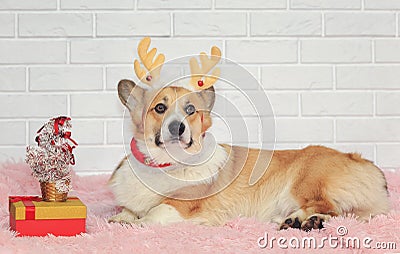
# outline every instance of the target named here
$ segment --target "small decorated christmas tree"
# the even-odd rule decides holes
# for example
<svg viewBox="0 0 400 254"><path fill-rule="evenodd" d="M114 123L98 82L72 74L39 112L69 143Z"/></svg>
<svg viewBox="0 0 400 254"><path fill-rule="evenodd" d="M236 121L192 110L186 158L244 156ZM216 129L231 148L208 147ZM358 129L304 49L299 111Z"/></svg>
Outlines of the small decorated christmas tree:
<svg viewBox="0 0 400 254"><path fill-rule="evenodd" d="M48 201L66 201L68 192L71 188L71 165L75 164L74 156L72 152L77 144L71 137L71 125L69 117L61 116L60 117L52 118L38 130L36 138L37 146L27 146L26 161L27 163L33 171L32 175L40 182L43 200Z"/></svg>

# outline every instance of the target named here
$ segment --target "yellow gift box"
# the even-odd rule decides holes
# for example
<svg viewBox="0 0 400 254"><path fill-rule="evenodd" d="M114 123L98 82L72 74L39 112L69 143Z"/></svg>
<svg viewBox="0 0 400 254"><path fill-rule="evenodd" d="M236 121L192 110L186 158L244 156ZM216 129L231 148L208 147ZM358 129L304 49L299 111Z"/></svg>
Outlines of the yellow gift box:
<svg viewBox="0 0 400 254"><path fill-rule="evenodd" d="M20 233L20 235L46 235L49 233L56 235L74 235L85 232L85 222L87 210L86 206L76 197L68 197L67 201L63 202L48 202L42 201L40 197L34 196L11 196L9 199L10 225L11 229Z"/></svg>

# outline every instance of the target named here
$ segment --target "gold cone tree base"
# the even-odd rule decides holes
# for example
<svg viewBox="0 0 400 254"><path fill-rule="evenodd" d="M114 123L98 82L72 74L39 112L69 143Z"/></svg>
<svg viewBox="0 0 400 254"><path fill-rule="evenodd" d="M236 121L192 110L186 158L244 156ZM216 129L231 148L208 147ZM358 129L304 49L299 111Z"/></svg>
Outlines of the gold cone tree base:
<svg viewBox="0 0 400 254"><path fill-rule="evenodd" d="M53 202L65 202L67 199L68 193L64 193L57 191L56 186L57 185L53 182L41 182L40 184L42 196L42 198L44 201Z"/></svg>

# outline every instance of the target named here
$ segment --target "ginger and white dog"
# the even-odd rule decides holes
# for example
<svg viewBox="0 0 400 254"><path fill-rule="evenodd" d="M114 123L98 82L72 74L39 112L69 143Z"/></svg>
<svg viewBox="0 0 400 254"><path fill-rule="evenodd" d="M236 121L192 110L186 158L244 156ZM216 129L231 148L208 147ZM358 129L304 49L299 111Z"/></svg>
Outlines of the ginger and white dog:
<svg viewBox="0 0 400 254"><path fill-rule="evenodd" d="M145 89L128 80L121 80L118 85L118 93L122 103L128 108L132 122L132 153L123 159L112 175L109 184L119 205L123 208L122 212L110 218L110 222L117 222L141 225L146 224L167 224L185 221L208 225L221 225L237 216L254 217L262 221L279 223L279 229L298 228L306 230L323 228L323 222L334 216L353 214L361 220L366 220L378 214L387 213L389 209L388 195L385 178L380 169L371 162L354 153L344 153L321 146L310 146L301 150L271 151L217 144L204 163L196 164L181 163L175 160L169 151L181 150L182 154L200 155L210 148L207 143L207 131L212 124L210 113L214 104L215 96L213 86L215 79L204 77L215 65L220 56L220 51L213 47L211 59L203 54L200 58L203 67L191 61L191 70L196 72L191 81L194 89L170 86L161 88ZM150 38L145 38L139 45L138 53L149 74L142 69L139 62L135 60L135 71L139 78L150 85L157 80L164 58L162 54L152 61L155 54L154 49L147 53L150 42ZM250 177L259 158L271 158L262 177L254 184L249 184ZM185 184L172 186L164 182L165 177L158 177L156 170ZM153 177L159 188L155 191L142 181L142 177ZM218 76L218 70L212 73Z"/></svg>

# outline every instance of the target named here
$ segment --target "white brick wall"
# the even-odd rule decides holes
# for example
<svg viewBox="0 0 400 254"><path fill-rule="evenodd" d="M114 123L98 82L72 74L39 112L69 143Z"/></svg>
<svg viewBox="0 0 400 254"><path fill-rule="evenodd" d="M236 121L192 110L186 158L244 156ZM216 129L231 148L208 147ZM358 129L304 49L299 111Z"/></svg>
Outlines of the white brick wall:
<svg viewBox="0 0 400 254"><path fill-rule="evenodd" d="M302 12L274 12L270 13L264 12L255 12L250 14L250 26L251 30L250 35L255 36L321 36L322 30L322 17L321 13L313 12Z"/></svg>
<svg viewBox="0 0 400 254"><path fill-rule="evenodd" d="M31 67L29 70L29 85L31 91L81 91L88 90L90 91L103 89L103 69L100 67L95 67L87 66L83 67L78 65L66 65L68 66L48 67Z"/></svg>
<svg viewBox="0 0 400 254"><path fill-rule="evenodd" d="M62 13L52 14L45 13L47 14L19 14L18 16L19 24L18 29L20 37L63 37L67 36L71 37L88 36L92 35L92 14L68 13Z"/></svg>
<svg viewBox="0 0 400 254"><path fill-rule="evenodd" d="M66 63L67 55L67 41L41 40L27 40L19 39L11 40L0 40L0 64L33 64L46 63L51 64Z"/></svg>
<svg viewBox="0 0 400 254"><path fill-rule="evenodd" d="M349 10L353 10L351 9L359 10L361 7L361 1L359 0L292 0L291 3L291 8L296 9L330 9Z"/></svg>
<svg viewBox="0 0 400 254"><path fill-rule="evenodd" d="M123 78L135 79L132 66L138 40L144 36L152 36L154 45L170 59L209 50L211 45L219 45L225 57L244 65L254 77L262 82L262 89L267 93L276 116L277 148L299 148L309 144L322 144L345 151L358 151L382 167L400 167L400 47L399 28L400 0L194 0L190 1L178 0L0 0L0 160L24 158L26 144L33 143L36 131L49 117L65 114L73 116L73 135L80 145L76 150L77 164L75 168L78 172L110 172L123 154L122 141L122 119L123 109L116 94L116 83ZM253 128L259 123L241 95L222 84L217 92L221 95L234 100L234 104L241 107L249 127L249 138L252 143L257 143L259 133ZM220 101L218 106L233 126L233 131L242 132L242 122L232 114L229 104ZM217 118L213 130L219 140L229 140L229 132ZM243 84L249 95L257 100L263 100L255 84Z"/></svg>
<svg viewBox="0 0 400 254"><path fill-rule="evenodd" d="M0 37L13 37L14 33L14 29L15 25L14 21L15 21L14 15L10 14L0 14L0 25L1 23L0 30Z"/></svg>
<svg viewBox="0 0 400 254"><path fill-rule="evenodd" d="M396 34L396 13L369 13L325 13L325 32L326 36L385 36L394 37Z"/></svg>
<svg viewBox="0 0 400 254"><path fill-rule="evenodd" d="M169 13L165 12L160 13L158 12L149 12L143 13L131 12L129 13L100 13L96 15L96 35L99 37L127 36L128 37L134 34L136 36L170 36L171 18Z"/></svg>
<svg viewBox="0 0 400 254"><path fill-rule="evenodd" d="M371 41L366 39L308 39L300 41L300 57L301 62L308 63L334 63L338 64L343 63L368 63L372 61L372 50Z"/></svg>

